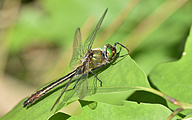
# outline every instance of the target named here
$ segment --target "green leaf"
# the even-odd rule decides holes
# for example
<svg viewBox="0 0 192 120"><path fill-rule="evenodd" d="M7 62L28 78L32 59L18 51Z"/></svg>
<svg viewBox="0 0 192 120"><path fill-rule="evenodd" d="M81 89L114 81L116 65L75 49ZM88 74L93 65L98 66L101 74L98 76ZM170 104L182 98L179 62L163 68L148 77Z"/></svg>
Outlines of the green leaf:
<svg viewBox="0 0 192 120"><path fill-rule="evenodd" d="M65 1L64 5L62 0L56 1L48 0L43 2L43 4L37 3L44 9L34 9L35 6L23 8L19 21L16 25L11 38L12 41L11 46L12 52L18 51L16 48L20 47L20 49L24 46L29 47L25 44L34 41L47 40L55 42L62 46L65 49L69 47L70 43L72 43L75 29L79 26L80 27L84 24L88 16L94 16L96 20L106 8L105 4L109 5L109 11L101 29L105 28L104 26L112 21L120 12L125 6L131 4L125 0L120 2L118 1L108 4L109 1L88 1L84 2L78 1ZM190 15L191 5L192 1L188 1L178 12L173 12L174 14L154 32L140 45L136 49L132 55L134 59L145 71L145 73L149 73L153 67L159 62L171 60L178 58L180 51L171 48L177 48L182 45L180 40L184 38L192 18ZM145 87L150 88L145 74L129 56L124 58L120 58L115 62L116 64L112 65L97 76L103 81L103 87L98 86L97 93L91 96L87 96L84 100L101 102L114 105L122 105L124 104L123 100L127 99L139 87ZM23 99L14 109L1 119L46 119L53 115L54 111L49 112L51 108L63 89L61 89L65 86L65 82L51 91L45 96L36 102L27 109L22 108ZM122 42L124 38L126 38L130 31L131 31L148 16L154 11L161 9L161 5L165 1L160 0L156 1L141 1L133 8L126 20L118 29L109 40L104 42L107 43ZM69 103L79 98L75 95L67 102ZM75 92L75 90L67 93L72 96ZM129 43L130 46L134 45L135 40L133 43ZM143 98L143 96L137 96L137 98ZM94 79L92 76L89 80L90 81ZM66 99L63 97L60 102ZM102 40L98 40L103 45ZM141 35L139 31L137 35ZM63 58L67 58L65 54ZM56 105L64 105L63 103ZM89 14L82 14L84 13L91 13ZM63 69L56 72L63 71ZM152 98L145 98L148 100ZM165 10L164 13L168 13ZM164 81L165 84L168 81ZM170 87L166 89L170 89ZM186 92L186 90L182 92Z"/></svg>
<svg viewBox="0 0 192 120"><path fill-rule="evenodd" d="M144 73L129 56L126 56L122 58L119 58L111 65L99 74L98 76L103 82L103 87L98 87L97 92L94 96L93 94L89 99L89 97L85 98L86 100L101 101L112 104L122 104L122 100L124 100L138 88L135 88L139 86L142 87L146 87L150 88L148 82ZM13 110L3 117L3 119L18 119L22 120L27 118L28 120L35 119L46 119L51 116L54 112L50 110L52 106L53 105L60 94L62 92L64 85L60 85L52 90L40 99L26 109L22 107L22 102L23 104L24 100L19 103ZM79 98L75 94L74 97L67 102L69 103ZM91 77L90 79L89 77L89 81L95 78ZM116 97L117 99L111 100ZM102 96L106 96L105 98ZM63 98L61 98L62 102ZM120 54L123 54L123 50L122 53Z"/></svg>
<svg viewBox="0 0 192 120"><path fill-rule="evenodd" d="M89 96L84 99L92 101L94 100L111 104L122 105L122 100L125 99L133 93L137 88L138 87L146 87L150 88L149 84L146 77L144 73L130 57L125 57L125 58L127 62L121 62L125 60L123 60L116 63L118 64L112 65L110 66L110 70L107 69L97 76L103 81L103 87L99 87L97 90L97 94L93 96ZM119 60L118 58L117 61ZM115 95L115 99L114 97Z"/></svg>
<svg viewBox="0 0 192 120"><path fill-rule="evenodd" d="M185 47L185 51L183 52L182 57L180 60L173 62L166 63L158 65L152 72L150 75L150 79L152 83L153 83L155 87L164 93L182 102L185 102L192 103L191 101L192 97L191 95L192 91L192 79L191 81L192 75L191 77L192 69L192 63L191 65L192 57L192 48L191 50L192 42L192 28L191 31L186 43ZM176 106L171 105L173 104L168 103L168 104L172 109L176 109ZM188 110L188 111L181 112L186 114L192 112L192 110Z"/></svg>
<svg viewBox="0 0 192 120"><path fill-rule="evenodd" d="M88 106L83 107L83 111L81 115L79 116L73 116L70 118L68 119L73 120L78 120L82 119L87 120L104 120L108 119L125 120L157 120L155 119L161 120L165 120L171 113L171 111L165 107L161 105L155 104L145 104L147 103L138 104L134 102L124 102L124 105L122 106L118 106L102 103L98 103L97 107L95 110L91 110ZM172 120L176 120L175 118ZM50 120L52 120L51 118Z"/></svg>

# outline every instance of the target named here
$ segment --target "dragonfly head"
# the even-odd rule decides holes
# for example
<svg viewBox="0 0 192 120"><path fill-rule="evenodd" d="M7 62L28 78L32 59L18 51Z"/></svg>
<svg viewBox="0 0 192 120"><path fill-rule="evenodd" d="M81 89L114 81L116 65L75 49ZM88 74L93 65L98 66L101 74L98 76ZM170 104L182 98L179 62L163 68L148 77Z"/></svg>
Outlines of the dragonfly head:
<svg viewBox="0 0 192 120"><path fill-rule="evenodd" d="M111 61L115 55L116 53L116 48L110 45L111 44L106 44L104 47L104 52L105 58L109 61Z"/></svg>

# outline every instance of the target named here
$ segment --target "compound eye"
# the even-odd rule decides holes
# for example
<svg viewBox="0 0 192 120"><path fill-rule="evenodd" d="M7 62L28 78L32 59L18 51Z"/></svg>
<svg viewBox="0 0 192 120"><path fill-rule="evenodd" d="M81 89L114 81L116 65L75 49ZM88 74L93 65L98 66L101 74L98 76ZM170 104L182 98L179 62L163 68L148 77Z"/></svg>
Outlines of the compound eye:
<svg viewBox="0 0 192 120"><path fill-rule="evenodd" d="M110 61L111 60L112 60L116 52L116 51L115 47L111 46L110 44L106 44L104 48L105 48L104 51L105 51L105 55L106 59Z"/></svg>
<svg viewBox="0 0 192 120"><path fill-rule="evenodd" d="M113 58L113 53L111 47L107 47L107 56L108 60L111 60L112 56Z"/></svg>

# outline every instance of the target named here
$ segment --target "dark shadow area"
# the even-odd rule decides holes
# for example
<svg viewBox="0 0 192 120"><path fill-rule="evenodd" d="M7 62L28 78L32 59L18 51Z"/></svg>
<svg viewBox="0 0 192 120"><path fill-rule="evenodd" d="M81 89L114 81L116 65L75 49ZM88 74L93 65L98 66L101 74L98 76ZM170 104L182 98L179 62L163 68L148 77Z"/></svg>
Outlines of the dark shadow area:
<svg viewBox="0 0 192 120"><path fill-rule="evenodd" d="M55 114L50 117L49 120L65 120L71 117L71 116L61 112L59 112ZM94 102L95 101L91 101L79 100L80 103L82 107L86 106ZM91 110L91 109L90 108L90 110Z"/></svg>
<svg viewBox="0 0 192 120"><path fill-rule="evenodd" d="M135 92L130 96L126 99L129 101L133 101L139 103L137 104L144 103L148 103L161 104L167 107L168 107L166 101L166 100L159 96L155 94L145 91L137 91Z"/></svg>
<svg viewBox="0 0 192 120"><path fill-rule="evenodd" d="M145 91L137 91L135 92L131 95L131 96L126 99L129 101L133 101L139 103L137 104L143 103L158 104L164 105L165 106L171 110L171 111L175 111L169 108L165 99L155 94ZM186 117L185 116L184 114L178 113L180 114L176 114L182 118Z"/></svg>
<svg viewBox="0 0 192 120"><path fill-rule="evenodd" d="M22 0L22 2L21 0L22 4L27 4L36 2L36 0Z"/></svg>
<svg viewBox="0 0 192 120"><path fill-rule="evenodd" d="M68 115L64 113L59 112L55 114L48 119L51 120L65 120L71 117L71 116Z"/></svg>
<svg viewBox="0 0 192 120"><path fill-rule="evenodd" d="M79 100L80 103L82 107L86 106L96 101L91 101Z"/></svg>

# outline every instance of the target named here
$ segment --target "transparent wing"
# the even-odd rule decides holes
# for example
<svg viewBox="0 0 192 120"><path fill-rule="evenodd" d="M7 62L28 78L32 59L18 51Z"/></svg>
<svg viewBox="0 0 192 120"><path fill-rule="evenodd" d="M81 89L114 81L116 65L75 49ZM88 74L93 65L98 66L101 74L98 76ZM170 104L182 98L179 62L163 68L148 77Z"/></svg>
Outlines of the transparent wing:
<svg viewBox="0 0 192 120"><path fill-rule="evenodd" d="M52 107L51 110L53 110L53 109L58 102L59 102L61 98L68 88L72 81L74 77L70 78L70 79L67 83L62 92Z"/></svg>
<svg viewBox="0 0 192 120"><path fill-rule="evenodd" d="M89 75L83 75L78 84L76 88L76 93L78 96L80 100L81 98L81 100L85 97L87 93L88 85L87 76Z"/></svg>
<svg viewBox="0 0 192 120"><path fill-rule="evenodd" d="M91 95L96 93L97 87L97 80L93 75L93 78L91 79L89 79L88 84L88 88L86 96L87 95Z"/></svg>
<svg viewBox="0 0 192 120"><path fill-rule="evenodd" d="M70 62L70 66L71 70L74 70L81 62L83 55L82 46L81 35L80 28L77 28L75 34L73 46L73 54Z"/></svg>
<svg viewBox="0 0 192 120"><path fill-rule="evenodd" d="M97 79L93 76L95 78L89 79L88 78L88 73L84 75L83 75L79 81L76 88L76 92L79 98L79 99L83 99L86 95L91 95L96 93L97 87ZM88 71L89 68L89 61L87 61L87 63L85 67Z"/></svg>
<svg viewBox="0 0 192 120"><path fill-rule="evenodd" d="M75 82L71 83L70 85L65 92L58 104L57 107L56 111L60 110L65 106L67 105L68 100L72 98L74 96L75 92L75 91L76 90L72 89L75 83ZM72 82L71 80L70 82Z"/></svg>
<svg viewBox="0 0 192 120"><path fill-rule="evenodd" d="M81 99L82 100L85 96L95 94L97 89L97 79L96 78L88 79L88 75L87 74L83 76L82 77L82 78L79 82L76 89L76 92L80 100Z"/></svg>
<svg viewBox="0 0 192 120"><path fill-rule="evenodd" d="M83 75L82 74L81 78L78 83L76 87L76 92L80 100L81 99L82 99L86 96L88 87L88 73ZM89 69L89 59L86 63L86 66L85 64L84 69L88 71Z"/></svg>
<svg viewBox="0 0 192 120"><path fill-rule="evenodd" d="M95 39L97 31L98 31L104 18L106 14L108 9L106 9L102 17L101 18L93 31L86 40L83 47L83 52L84 54L88 52L87 51L91 49L92 47L92 45Z"/></svg>

